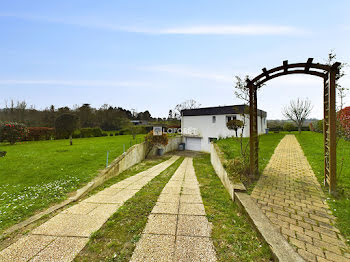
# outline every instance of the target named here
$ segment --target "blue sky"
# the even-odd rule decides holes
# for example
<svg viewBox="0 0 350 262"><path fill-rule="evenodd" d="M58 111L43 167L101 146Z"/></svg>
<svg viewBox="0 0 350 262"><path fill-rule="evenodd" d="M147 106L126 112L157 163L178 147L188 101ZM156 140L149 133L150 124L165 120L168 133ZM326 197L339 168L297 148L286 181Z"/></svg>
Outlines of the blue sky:
<svg viewBox="0 0 350 262"><path fill-rule="evenodd" d="M43 108L53 105L60 106L89 103L96 107L106 103L140 111L149 110L155 116L167 116L168 110L186 99L194 99L204 106L227 105L241 103L233 96L234 75L255 75L261 73L261 68L278 66L287 58L290 63L304 61L313 56L317 62L324 62L330 49L334 49L340 61L350 63L350 1L344 1L198 1L77 1L23 1L9 0L1 2L0 19L0 107L5 106L5 99L26 100L28 104ZM322 114L322 82L318 78L301 75L294 75L271 80L259 93L258 107L267 111L269 119L282 118L281 110L290 100L298 97L311 99L314 106L311 116L320 118ZM343 85L350 87L350 75L341 80ZM345 102L350 105L349 96Z"/></svg>

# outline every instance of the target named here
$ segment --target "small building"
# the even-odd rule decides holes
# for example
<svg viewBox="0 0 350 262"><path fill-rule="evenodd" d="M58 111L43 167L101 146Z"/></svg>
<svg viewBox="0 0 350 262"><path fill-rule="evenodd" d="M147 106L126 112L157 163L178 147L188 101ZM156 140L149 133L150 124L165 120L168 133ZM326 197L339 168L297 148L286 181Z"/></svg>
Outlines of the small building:
<svg viewBox="0 0 350 262"><path fill-rule="evenodd" d="M186 150L202 151L209 152L210 150L210 142L217 139L231 137L236 137L236 132L227 128L226 123L231 120L236 119L245 122L244 128L238 130L238 137L243 133L243 137L249 137L250 132L249 123L249 107L245 105L233 105L229 106L224 106L189 109L181 110L181 130L186 146ZM258 133L260 134L265 133L267 126L266 115L268 114L264 111L258 109Z"/></svg>

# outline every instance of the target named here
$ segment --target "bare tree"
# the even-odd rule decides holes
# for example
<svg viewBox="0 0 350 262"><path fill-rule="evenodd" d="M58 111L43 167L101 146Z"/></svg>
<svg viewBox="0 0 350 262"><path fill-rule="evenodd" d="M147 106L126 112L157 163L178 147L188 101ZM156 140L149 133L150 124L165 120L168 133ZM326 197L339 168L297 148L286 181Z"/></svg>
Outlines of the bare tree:
<svg viewBox="0 0 350 262"><path fill-rule="evenodd" d="M336 87L338 99L337 98L338 106L337 110L339 110L343 109L344 105L344 100L348 94L349 88L340 85L338 80L345 76L346 75L344 69L344 68L348 67L348 64L346 63L341 63L340 67L339 68L339 72L336 76ZM334 50L331 50L326 61L326 62L328 65L332 65L335 61L336 63L337 56Z"/></svg>
<svg viewBox="0 0 350 262"><path fill-rule="evenodd" d="M299 134L301 133L301 128L305 120L310 114L313 107L311 104L311 101L307 99L303 100L299 98L296 100L291 100L289 105L284 108L283 112L282 112L285 117L291 120L296 124L298 128Z"/></svg>
<svg viewBox="0 0 350 262"><path fill-rule="evenodd" d="M181 116L181 111L185 109L191 109L198 108L202 105L196 101L192 99L190 99L176 105L175 110L178 111L174 114L177 116Z"/></svg>

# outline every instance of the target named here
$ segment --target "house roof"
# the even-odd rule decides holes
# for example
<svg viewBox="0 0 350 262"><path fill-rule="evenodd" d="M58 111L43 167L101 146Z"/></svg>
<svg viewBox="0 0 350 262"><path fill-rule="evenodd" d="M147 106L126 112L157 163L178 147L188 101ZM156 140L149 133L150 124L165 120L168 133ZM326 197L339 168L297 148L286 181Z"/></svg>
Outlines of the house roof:
<svg viewBox="0 0 350 262"><path fill-rule="evenodd" d="M212 115L233 114L242 114L245 112L249 112L249 107L246 105L232 105L228 106L208 107L203 108L189 109L185 109L181 111L181 115L184 116L191 116ZM266 111L260 110L258 108L258 116L266 117L267 115Z"/></svg>

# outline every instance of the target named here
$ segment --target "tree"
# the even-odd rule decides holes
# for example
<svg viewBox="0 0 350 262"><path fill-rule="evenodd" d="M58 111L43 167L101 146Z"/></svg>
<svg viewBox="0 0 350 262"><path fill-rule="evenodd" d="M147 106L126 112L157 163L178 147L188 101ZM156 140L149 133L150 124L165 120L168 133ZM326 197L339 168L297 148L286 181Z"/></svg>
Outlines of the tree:
<svg viewBox="0 0 350 262"><path fill-rule="evenodd" d="M336 88L337 94L339 99L336 99L339 101L338 106L338 110L340 110L343 108L344 104L344 100L346 97L349 90L350 89L342 86L341 86L338 80L345 76L346 75L344 69L344 68L349 66L345 63L341 63L339 67L339 71L336 76ZM331 50L326 61L327 64L329 65L333 65L333 64L336 60L337 56L334 51L335 50Z"/></svg>
<svg viewBox="0 0 350 262"><path fill-rule="evenodd" d="M4 123L0 122L0 142L5 140L11 144L12 145L19 141L23 140L26 136L28 134L28 130L25 125L21 123L11 122L6 122Z"/></svg>
<svg viewBox="0 0 350 262"><path fill-rule="evenodd" d="M231 130L234 130L236 134L236 137L238 137L238 130L239 128L243 128L244 126L244 125L243 121L234 119L229 121L226 124L227 128Z"/></svg>
<svg viewBox="0 0 350 262"><path fill-rule="evenodd" d="M193 109L198 108L202 105L196 101L192 99L190 99L176 105L175 110L178 112L175 112L176 117L177 116L181 116L181 111L187 109Z"/></svg>
<svg viewBox="0 0 350 262"><path fill-rule="evenodd" d="M62 114L56 119L55 124L56 132L64 136L69 135L70 143L71 146L72 144L72 135L78 125L78 117L74 115L70 114Z"/></svg>
<svg viewBox="0 0 350 262"><path fill-rule="evenodd" d="M288 122L283 125L283 130L286 131L290 132L293 131L293 130L295 127L292 123Z"/></svg>
<svg viewBox="0 0 350 262"><path fill-rule="evenodd" d="M291 100L289 105L285 107L282 113L286 118L291 120L295 123L298 128L299 135L301 132L301 128L305 120L310 114L313 107L308 99L303 100L299 98L295 101L296 100Z"/></svg>

